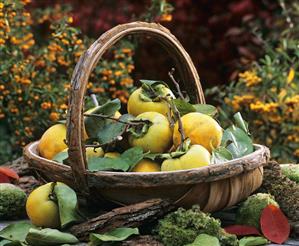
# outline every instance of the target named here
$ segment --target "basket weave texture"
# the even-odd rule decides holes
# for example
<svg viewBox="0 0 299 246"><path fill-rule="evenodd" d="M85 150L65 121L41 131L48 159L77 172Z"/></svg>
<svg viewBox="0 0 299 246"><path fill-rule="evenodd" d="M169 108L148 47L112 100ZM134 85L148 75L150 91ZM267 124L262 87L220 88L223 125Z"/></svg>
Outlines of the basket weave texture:
<svg viewBox="0 0 299 246"><path fill-rule="evenodd" d="M63 165L39 156L37 149L38 141L27 145L24 151L24 155L32 169L36 170L41 177L48 181L60 181L69 185L82 194L100 202L108 201L120 204L130 204L153 198L169 199L179 206L189 207L194 204L199 204L204 211L210 212L222 209L233 205L247 197L261 185L263 174L263 166L269 160L269 150L264 146L255 144L255 151L249 155L222 164L218 164L196 169L170 172L140 173L126 173L102 171L96 172L91 172L86 169L87 164L83 137L84 131L83 114L85 93L90 73L104 53L123 37L134 34L143 35L153 39L163 46L174 61L181 81L181 85L191 98L194 103L206 103L198 74L190 57L178 40L164 27L155 23L133 22L114 27L99 37L81 57L73 72L67 121L67 138L70 166Z"/></svg>

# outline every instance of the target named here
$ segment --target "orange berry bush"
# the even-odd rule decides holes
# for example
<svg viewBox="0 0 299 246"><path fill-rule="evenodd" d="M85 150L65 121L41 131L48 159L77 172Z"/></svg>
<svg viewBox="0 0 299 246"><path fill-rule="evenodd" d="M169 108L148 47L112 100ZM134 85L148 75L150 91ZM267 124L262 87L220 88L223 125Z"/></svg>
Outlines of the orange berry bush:
<svg viewBox="0 0 299 246"><path fill-rule="evenodd" d="M89 46L93 40L81 34L79 30L71 25L73 20L68 6L57 5L44 9L36 9L29 11L26 5L30 4L30 0L1 0L0 5L0 129L0 164L21 154L22 147L30 141L38 139L48 126L64 118L67 107L67 99L70 86L70 79L74 68L81 55ZM130 41L124 41L110 51L113 55L105 59L101 60L91 76L87 87L97 95L99 102L103 103L110 98L119 98L123 103L127 102L129 93L133 86L132 72L134 68L133 56L134 52L134 43ZM169 14L169 8L165 10L156 7L157 3L162 1L152 0L152 5L156 8L150 8L150 15L162 16L164 14Z"/></svg>

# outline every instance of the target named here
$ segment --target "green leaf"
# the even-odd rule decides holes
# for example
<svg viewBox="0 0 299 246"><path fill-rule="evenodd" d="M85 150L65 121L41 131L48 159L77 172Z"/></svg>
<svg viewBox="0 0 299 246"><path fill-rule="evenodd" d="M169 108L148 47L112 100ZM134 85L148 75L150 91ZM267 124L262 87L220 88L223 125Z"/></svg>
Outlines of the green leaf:
<svg viewBox="0 0 299 246"><path fill-rule="evenodd" d="M230 151L225 148L226 147L220 146L212 151L211 163L213 164L217 164L221 163L226 162L233 159L233 157Z"/></svg>
<svg viewBox="0 0 299 246"><path fill-rule="evenodd" d="M181 117L182 116L189 113L194 112L196 112L196 108L191 104L181 99L174 99L172 100L176 107L180 113Z"/></svg>
<svg viewBox="0 0 299 246"><path fill-rule="evenodd" d="M207 234L199 234L201 235L197 236L193 243L185 245L186 246L205 246L203 245L212 246L220 246L220 243L217 237L212 236Z"/></svg>
<svg viewBox="0 0 299 246"><path fill-rule="evenodd" d="M129 165L127 162L123 161L119 158L115 158L101 157L102 158L96 157L92 157L88 159L88 170L91 171L114 171L112 170L119 171L128 171L130 166Z"/></svg>
<svg viewBox="0 0 299 246"><path fill-rule="evenodd" d="M119 122L114 121L104 125L102 128L98 129L97 136L97 141L101 144L107 144L113 142L117 137L122 135L124 132L127 126L127 124ZM120 120L123 122L129 122L129 120L133 118L133 116L128 114L124 114L126 115L122 115L119 119Z"/></svg>
<svg viewBox="0 0 299 246"><path fill-rule="evenodd" d="M243 238L239 240L239 246L252 246L265 245L269 242L266 238L262 237L257 237L251 236L249 237L243 237Z"/></svg>
<svg viewBox="0 0 299 246"><path fill-rule="evenodd" d="M79 216L77 209L77 197L75 192L68 186L62 183L57 183L54 187L54 192L56 196L58 202L59 212L61 227L64 228L68 225L73 222L80 221L82 220L81 216Z"/></svg>
<svg viewBox="0 0 299 246"><path fill-rule="evenodd" d="M165 82L158 80L147 80L143 79L138 81L142 82L141 83L151 87L156 84L162 84L166 86L167 88L168 86Z"/></svg>
<svg viewBox="0 0 299 246"><path fill-rule="evenodd" d="M238 113L234 114L233 118L234 118L237 128L238 127L244 131L245 133L249 135L248 123L243 119L241 114L240 112L236 112Z"/></svg>
<svg viewBox="0 0 299 246"><path fill-rule="evenodd" d="M46 228L44 229L37 229L31 228L26 238L26 240L30 245L41 246L59 245L62 244L71 244L78 243L79 241L75 236L69 233L60 232L59 230Z"/></svg>
<svg viewBox="0 0 299 246"><path fill-rule="evenodd" d="M84 121L86 133L87 133L89 137L95 137L98 135L98 131L108 123L113 121L111 120L98 117L91 117L85 116ZM117 110L121 109L121 104L119 100L120 99L114 99L114 100L106 102L106 103L102 105L90 110L85 113L88 114L97 114L109 116L113 116Z"/></svg>
<svg viewBox="0 0 299 246"><path fill-rule="evenodd" d="M129 149L122 153L119 157L115 158L111 158L103 157L101 158L97 157L93 157L89 158L88 163L88 169L91 171L99 171L110 170L127 171L130 169L134 168L135 165L144 158L144 156L143 151L141 147L134 147Z"/></svg>
<svg viewBox="0 0 299 246"><path fill-rule="evenodd" d="M53 159L53 161L60 162L58 163L63 163L64 160L68 158L68 152L66 151L62 151L64 152L61 152L55 155Z"/></svg>
<svg viewBox="0 0 299 246"><path fill-rule="evenodd" d="M196 112L202 113L210 116L213 117L218 113L217 108L212 105L206 104L196 104L192 106L194 107Z"/></svg>
<svg viewBox="0 0 299 246"><path fill-rule="evenodd" d="M117 228L109 232L102 234L96 234L94 233L90 234L90 240L93 246L94 245L102 245L104 241L105 242L117 242L125 240L129 237L133 235L139 235L139 232L138 228Z"/></svg>
<svg viewBox="0 0 299 246"><path fill-rule="evenodd" d="M232 126L225 130L223 134L222 141L222 146L226 147L227 151L228 149L234 158L238 158L251 153L254 151L252 140L243 130L239 128L234 125L232 125Z"/></svg>
<svg viewBox="0 0 299 246"><path fill-rule="evenodd" d="M0 242L0 246L27 246L27 244L20 242L7 240L5 239L1 241Z"/></svg>
<svg viewBox="0 0 299 246"><path fill-rule="evenodd" d="M25 239L29 231L29 229L34 227L31 223L27 222L17 222L19 223L14 223L9 225L0 231L0 238L1 238L15 242L25 242Z"/></svg>

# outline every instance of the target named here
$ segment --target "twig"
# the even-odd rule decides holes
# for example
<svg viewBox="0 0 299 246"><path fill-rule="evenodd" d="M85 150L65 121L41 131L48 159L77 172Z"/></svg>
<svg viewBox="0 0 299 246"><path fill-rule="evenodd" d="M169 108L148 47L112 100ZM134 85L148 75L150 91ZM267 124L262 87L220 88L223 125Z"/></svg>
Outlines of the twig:
<svg viewBox="0 0 299 246"><path fill-rule="evenodd" d="M175 68L172 68L171 71L168 72L168 74L170 78L176 87L176 89L180 98L184 100L185 99L180 88L179 84L175 79L173 75L175 71Z"/></svg>
<svg viewBox="0 0 299 246"><path fill-rule="evenodd" d="M135 120L135 119L129 122L123 121L119 119L109 116L101 114L84 114L84 116L89 117L91 117L100 118L113 120L123 124L132 125L136 125L147 124L150 122L147 120Z"/></svg>

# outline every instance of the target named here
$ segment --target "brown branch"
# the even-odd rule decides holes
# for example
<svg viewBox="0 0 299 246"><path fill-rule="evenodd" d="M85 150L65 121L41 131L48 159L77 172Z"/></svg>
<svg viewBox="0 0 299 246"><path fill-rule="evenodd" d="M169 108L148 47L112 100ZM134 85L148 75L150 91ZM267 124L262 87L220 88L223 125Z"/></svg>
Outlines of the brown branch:
<svg viewBox="0 0 299 246"><path fill-rule="evenodd" d="M170 203L164 200L160 199L152 199L143 202L132 205L127 206L118 208L82 223L71 227L69 231L81 240L88 240L89 233L103 233L119 227L138 227L145 223L149 223L156 220L160 218L167 213L174 209L174 206Z"/></svg>
<svg viewBox="0 0 299 246"><path fill-rule="evenodd" d="M135 119L129 122L123 121L117 118L112 117L107 115L99 114L84 114L84 116L89 117L91 117L100 118L113 120L123 124L132 125L137 125L146 124L150 122L147 120L135 120Z"/></svg>
<svg viewBox="0 0 299 246"><path fill-rule="evenodd" d="M171 72L170 70L168 74L169 76L176 88L178 94L181 99L183 100L185 99L181 90L179 84L175 79L173 75L175 71L174 67L173 69L172 67Z"/></svg>

